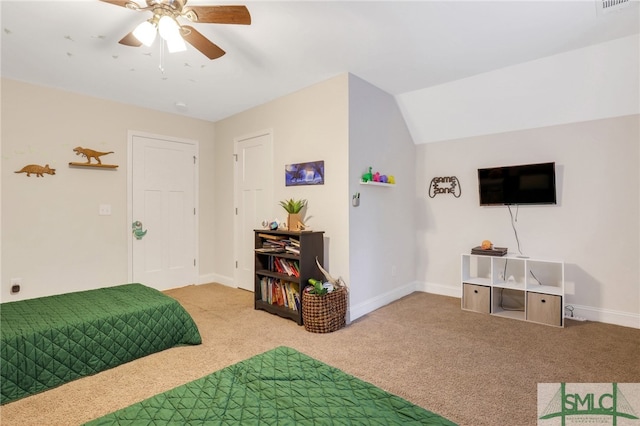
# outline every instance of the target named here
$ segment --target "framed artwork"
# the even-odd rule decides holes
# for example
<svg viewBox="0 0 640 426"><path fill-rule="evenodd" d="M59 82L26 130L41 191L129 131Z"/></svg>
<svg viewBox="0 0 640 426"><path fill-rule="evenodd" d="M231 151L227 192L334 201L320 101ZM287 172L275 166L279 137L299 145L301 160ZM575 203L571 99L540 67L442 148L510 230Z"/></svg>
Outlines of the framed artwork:
<svg viewBox="0 0 640 426"><path fill-rule="evenodd" d="M286 186L313 185L324 185L324 161L316 161L312 162L300 163L285 165L285 182Z"/></svg>

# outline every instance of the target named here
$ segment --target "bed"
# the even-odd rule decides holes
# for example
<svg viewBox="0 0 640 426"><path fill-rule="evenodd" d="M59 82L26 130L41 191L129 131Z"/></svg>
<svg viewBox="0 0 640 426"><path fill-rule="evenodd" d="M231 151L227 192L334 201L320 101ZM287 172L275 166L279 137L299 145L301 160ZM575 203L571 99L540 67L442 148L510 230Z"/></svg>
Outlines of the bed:
<svg viewBox="0 0 640 426"><path fill-rule="evenodd" d="M230 366L206 376L89 422L86 426L127 425L259 425L314 425L323 424L346 425L455 425L451 421L346 373L312 358L292 348L281 346Z"/></svg>
<svg viewBox="0 0 640 426"><path fill-rule="evenodd" d="M192 318L176 300L156 290L141 284L126 284L117 286L0 304L0 405L53 388L81 377L95 374L99 372L147 355L180 345L196 345L201 343L201 336Z"/></svg>

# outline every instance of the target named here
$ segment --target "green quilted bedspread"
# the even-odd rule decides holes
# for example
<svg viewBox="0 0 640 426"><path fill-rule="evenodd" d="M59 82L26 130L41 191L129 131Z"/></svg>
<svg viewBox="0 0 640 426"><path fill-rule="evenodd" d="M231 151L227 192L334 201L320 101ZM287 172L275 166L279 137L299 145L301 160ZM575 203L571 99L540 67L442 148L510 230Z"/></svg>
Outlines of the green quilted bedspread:
<svg viewBox="0 0 640 426"><path fill-rule="evenodd" d="M114 425L334 425L455 425L448 420L361 380L288 347L279 347L223 369L201 378L87 423L91 426Z"/></svg>
<svg viewBox="0 0 640 426"><path fill-rule="evenodd" d="M127 284L112 287L0 304L0 405L44 391L84 376L91 375L137 358L179 345L201 343L201 336L192 318L177 301L159 291L140 284Z"/></svg>

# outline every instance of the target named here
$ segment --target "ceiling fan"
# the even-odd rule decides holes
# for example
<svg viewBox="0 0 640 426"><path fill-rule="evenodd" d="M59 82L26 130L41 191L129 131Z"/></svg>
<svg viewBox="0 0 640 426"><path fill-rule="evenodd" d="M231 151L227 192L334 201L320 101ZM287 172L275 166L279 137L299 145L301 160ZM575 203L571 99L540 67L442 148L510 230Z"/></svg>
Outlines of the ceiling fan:
<svg viewBox="0 0 640 426"><path fill-rule="evenodd" d="M137 11L151 11L153 16L139 25L131 32L122 38L119 43L124 45L136 47L143 45L150 46L158 32L166 43L170 52L186 50L185 41L190 44L210 59L215 59L224 55L225 51L209 40L192 26L179 24L178 18L182 17L194 23L207 23L251 25L251 16L245 6L230 6L226 5L214 6L186 6L188 0L146 0L146 6L141 6L133 0L99 0L101 1Z"/></svg>

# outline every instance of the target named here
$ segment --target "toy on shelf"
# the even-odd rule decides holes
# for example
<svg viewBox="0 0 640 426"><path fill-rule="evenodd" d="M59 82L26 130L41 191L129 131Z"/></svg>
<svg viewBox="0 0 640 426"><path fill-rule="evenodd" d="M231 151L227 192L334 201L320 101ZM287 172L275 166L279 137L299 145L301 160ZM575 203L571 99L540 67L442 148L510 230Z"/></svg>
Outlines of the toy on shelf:
<svg viewBox="0 0 640 426"><path fill-rule="evenodd" d="M372 172L372 167L369 167L368 172L362 175L362 182L367 182L372 181L373 177Z"/></svg>
<svg viewBox="0 0 640 426"><path fill-rule="evenodd" d="M395 177L392 175L381 174L378 170L374 174L372 171L372 167L369 167L367 172L362 175L361 179L361 183L366 184L374 182L384 184L395 184Z"/></svg>

